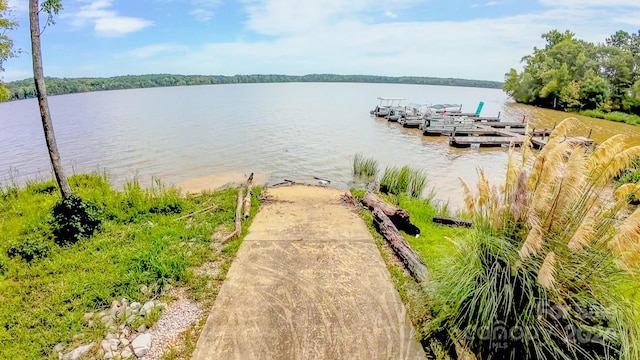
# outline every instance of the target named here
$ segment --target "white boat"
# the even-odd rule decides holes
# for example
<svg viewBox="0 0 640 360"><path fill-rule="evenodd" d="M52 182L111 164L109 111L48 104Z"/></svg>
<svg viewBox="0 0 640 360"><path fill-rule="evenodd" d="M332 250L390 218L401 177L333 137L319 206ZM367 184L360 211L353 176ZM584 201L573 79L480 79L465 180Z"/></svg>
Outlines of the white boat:
<svg viewBox="0 0 640 360"><path fill-rule="evenodd" d="M402 98L389 98L377 97L380 102L378 106L369 112L377 117L387 117L390 113L392 108L396 108L401 106L401 103L406 99Z"/></svg>

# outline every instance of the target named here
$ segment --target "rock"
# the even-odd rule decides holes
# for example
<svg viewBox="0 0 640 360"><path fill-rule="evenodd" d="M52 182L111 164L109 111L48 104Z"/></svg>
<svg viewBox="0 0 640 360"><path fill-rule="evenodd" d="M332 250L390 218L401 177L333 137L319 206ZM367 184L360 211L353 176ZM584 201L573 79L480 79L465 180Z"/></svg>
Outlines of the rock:
<svg viewBox="0 0 640 360"><path fill-rule="evenodd" d="M137 357L141 357L145 355L150 350L152 338L151 334L145 333L147 334L142 334L137 337L132 343L133 351Z"/></svg>
<svg viewBox="0 0 640 360"><path fill-rule="evenodd" d="M54 352L55 351L59 353L63 351L65 347L63 343L62 342L58 343L54 348Z"/></svg>
<svg viewBox="0 0 640 360"><path fill-rule="evenodd" d="M141 310L140 311L140 315L144 316L148 315L155 306L154 302L150 301L148 302L147 302L143 305Z"/></svg>
<svg viewBox="0 0 640 360"><path fill-rule="evenodd" d="M142 306L141 303L137 302L134 302L130 304L128 308L132 310L133 311L138 311L141 307Z"/></svg>
<svg viewBox="0 0 640 360"><path fill-rule="evenodd" d="M84 319L87 323L88 322L92 319L95 314L94 312L88 312L84 314Z"/></svg>
<svg viewBox="0 0 640 360"><path fill-rule="evenodd" d="M143 333L147 329L146 325L140 325L142 326L138 327L137 332L139 333Z"/></svg>
<svg viewBox="0 0 640 360"><path fill-rule="evenodd" d="M94 322L93 320L89 320L87 323L87 325L89 328L93 328L94 326Z"/></svg>
<svg viewBox="0 0 640 360"><path fill-rule="evenodd" d="M117 351L120 343L120 340L118 339L112 339L114 340L109 340L111 350L113 351Z"/></svg>
<svg viewBox="0 0 640 360"><path fill-rule="evenodd" d="M124 338L122 339L121 340L121 344L123 347L127 347L130 343L128 339Z"/></svg>
<svg viewBox="0 0 640 360"><path fill-rule="evenodd" d="M122 331L122 337L126 337L125 338L129 336L130 335L130 331L128 327L127 329L126 326Z"/></svg>
<svg viewBox="0 0 640 360"><path fill-rule="evenodd" d="M105 336L105 340L110 340L115 339L118 337L114 334L108 334Z"/></svg>
<svg viewBox="0 0 640 360"><path fill-rule="evenodd" d="M135 321L136 317L136 315L132 315L128 317L125 321L126 324L131 324Z"/></svg>
<svg viewBox="0 0 640 360"><path fill-rule="evenodd" d="M96 344L92 342L92 343L86 345L82 345L73 350L62 357L63 360L77 360L88 353L95 345Z"/></svg>
<svg viewBox="0 0 640 360"><path fill-rule="evenodd" d="M122 359L126 359L131 358L133 354L131 350L127 346L121 353L121 357Z"/></svg>
<svg viewBox="0 0 640 360"><path fill-rule="evenodd" d="M123 325L118 326L118 330L121 331L127 326L125 324L121 324Z"/></svg>

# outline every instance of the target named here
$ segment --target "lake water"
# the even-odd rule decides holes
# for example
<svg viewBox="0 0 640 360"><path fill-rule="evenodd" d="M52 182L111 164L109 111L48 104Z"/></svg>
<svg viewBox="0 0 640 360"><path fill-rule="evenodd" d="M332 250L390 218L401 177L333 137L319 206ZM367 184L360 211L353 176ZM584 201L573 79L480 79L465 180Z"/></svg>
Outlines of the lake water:
<svg viewBox="0 0 640 360"><path fill-rule="evenodd" d="M424 138L418 130L405 129L397 124L370 117L369 112L377 103L376 97L401 97L416 103L463 103L463 111L474 112L479 101L485 101L483 115L494 116L501 111L505 121L513 121L526 116L539 127L550 126L566 117L565 113L539 109L511 103L501 90L472 88L415 85L331 83L287 83L283 84L240 84L124 90L55 96L49 99L59 148L67 172L83 172L106 169L116 187L137 176L144 184L157 176L169 184L218 173L263 173L271 184L286 179L314 184L314 176L331 180L338 187L347 188L352 184L351 163L353 155L359 152L378 159L382 165L412 165L426 170L440 200L449 200L456 207L462 203L458 176L475 185L477 167L483 167L491 179L498 181L503 178L507 158L506 149L457 149L449 147L446 138ZM0 104L0 185L50 176L49 163L36 101L31 99ZM587 129L594 128L594 138L601 138L617 131L640 137L639 128L605 121L582 118Z"/></svg>

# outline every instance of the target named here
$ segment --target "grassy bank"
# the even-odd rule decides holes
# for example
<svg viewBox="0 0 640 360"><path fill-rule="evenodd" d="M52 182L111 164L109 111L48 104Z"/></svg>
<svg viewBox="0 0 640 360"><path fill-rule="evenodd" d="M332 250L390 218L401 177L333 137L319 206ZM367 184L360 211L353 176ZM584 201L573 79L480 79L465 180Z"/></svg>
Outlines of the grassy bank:
<svg viewBox="0 0 640 360"><path fill-rule="evenodd" d="M212 301L241 242L236 240L218 249L212 246L212 234L219 233L225 235L232 230L235 213L236 189L230 189L195 197L182 198L177 190L156 183L152 188L144 189L134 182L126 186L123 192L112 190L105 177L97 175L77 175L70 178L71 186L78 195L94 204L103 221L102 229L92 237L66 247L57 246L52 239L50 210L58 198L54 183L32 183L23 188L8 188L0 191L0 321L0 359L58 358L53 346L62 342L68 350L75 345L98 341L107 334L107 329L99 326L89 328L83 314L108 308L113 300L125 298L131 301L143 302L161 297L164 288L182 286L189 288L189 296ZM221 270L214 279L196 273L193 269L205 263L217 262ZM181 218L185 215L216 204L216 209ZM253 202L254 213L259 203L255 195Z"/></svg>
<svg viewBox="0 0 640 360"><path fill-rule="evenodd" d="M433 215L444 215L444 211L427 199L413 198L404 195L398 196L378 194L383 199L409 212L413 223L420 228L421 232L419 238L402 233L413 249L417 251L426 264L432 279L436 279L443 276L447 269L451 256L456 250L456 242L452 239L459 239L467 237L473 230L462 228L455 228L439 225L432 222ZM387 243L375 229L371 212L362 209L361 213L373 236L390 273L395 286L407 308L410 318L416 329L418 338L431 358L442 359L448 359L439 338L438 329L433 328L432 304L430 300L430 290L427 286L419 284L410 276ZM364 190L351 190L352 194L360 201L364 195Z"/></svg>
<svg viewBox="0 0 640 360"><path fill-rule="evenodd" d="M590 117L602 119L634 125L640 125L640 116L621 112L605 112L597 110L583 110L578 112L578 114Z"/></svg>

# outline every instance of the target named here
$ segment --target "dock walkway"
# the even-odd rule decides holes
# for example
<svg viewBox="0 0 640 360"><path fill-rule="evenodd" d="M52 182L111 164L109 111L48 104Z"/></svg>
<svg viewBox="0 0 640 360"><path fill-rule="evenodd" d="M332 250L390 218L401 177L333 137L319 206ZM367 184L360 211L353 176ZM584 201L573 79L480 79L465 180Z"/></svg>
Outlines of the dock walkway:
<svg viewBox="0 0 640 360"><path fill-rule="evenodd" d="M196 347L192 360L223 359L424 359L425 355L390 276L373 239L363 220L339 200L344 191L318 187L293 186L268 189L274 201L263 205L254 219L222 286Z"/></svg>

